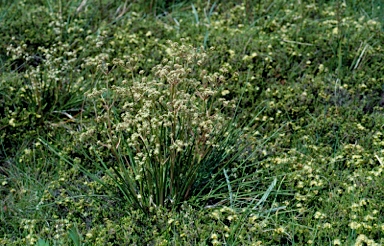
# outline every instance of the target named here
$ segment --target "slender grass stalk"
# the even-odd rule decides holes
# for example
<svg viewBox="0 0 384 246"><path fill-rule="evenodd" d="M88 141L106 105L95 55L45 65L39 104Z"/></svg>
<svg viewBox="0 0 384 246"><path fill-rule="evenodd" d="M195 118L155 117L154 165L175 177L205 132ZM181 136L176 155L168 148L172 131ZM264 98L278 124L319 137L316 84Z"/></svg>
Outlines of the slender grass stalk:
<svg viewBox="0 0 384 246"><path fill-rule="evenodd" d="M75 226L71 228L68 232L69 237L71 238L74 245L76 246L80 246L82 245L81 240L82 239L80 234L77 228Z"/></svg>
<svg viewBox="0 0 384 246"><path fill-rule="evenodd" d="M194 5L195 4L190 5L192 6L193 16L194 14L196 25L200 24L199 23L199 17L196 9Z"/></svg>
<svg viewBox="0 0 384 246"><path fill-rule="evenodd" d="M226 180L228 188L230 203L231 208L233 208L233 195L231 185L229 179L229 177L227 173L226 169L223 169L223 170Z"/></svg>

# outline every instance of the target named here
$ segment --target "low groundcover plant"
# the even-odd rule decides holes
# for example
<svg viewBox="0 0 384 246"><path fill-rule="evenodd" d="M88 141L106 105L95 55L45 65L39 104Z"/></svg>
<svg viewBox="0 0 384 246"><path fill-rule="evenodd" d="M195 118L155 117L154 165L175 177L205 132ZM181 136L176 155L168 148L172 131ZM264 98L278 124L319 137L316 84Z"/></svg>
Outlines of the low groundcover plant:
<svg viewBox="0 0 384 246"><path fill-rule="evenodd" d="M159 0L148 10L148 1L3 1L0 5L0 36L2 47L0 51L0 106L0 245L289 245L384 245L383 181L384 131L383 1L175 1L162 4Z"/></svg>

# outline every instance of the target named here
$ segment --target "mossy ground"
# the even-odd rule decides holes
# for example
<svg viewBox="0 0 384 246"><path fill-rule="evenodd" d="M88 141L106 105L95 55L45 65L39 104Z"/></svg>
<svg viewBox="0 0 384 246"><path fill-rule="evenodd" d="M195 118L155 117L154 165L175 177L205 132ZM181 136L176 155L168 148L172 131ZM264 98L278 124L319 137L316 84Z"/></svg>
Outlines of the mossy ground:
<svg viewBox="0 0 384 246"><path fill-rule="evenodd" d="M366 1L284 1L280 0L258 1L130 1L124 2L104 0L90 2L77 0L67 1L0 1L0 205L0 244L9 245L262 245L384 245L384 35L383 2L378 0ZM208 191L186 201L174 211L163 207L152 207L149 216L123 202L115 190L107 189L83 173L81 166L94 173L107 183L111 181L79 149L78 135L94 125L96 136L102 138L102 130L94 119L105 111L102 105L88 103L85 94L118 84L143 70L143 76L151 77L152 68L171 55L168 40L189 45L205 51L209 55L204 67L209 73L219 72L224 78L218 89L224 100L236 100L241 121L254 123L245 129L244 141L251 143L252 165L244 166L235 161L228 168L216 193ZM109 148L98 148L98 156L110 158ZM60 154L51 152L39 139L49 142ZM67 156L74 160L72 166L59 157ZM126 62L125 67L115 65L117 59ZM229 108L224 114L233 115Z"/></svg>

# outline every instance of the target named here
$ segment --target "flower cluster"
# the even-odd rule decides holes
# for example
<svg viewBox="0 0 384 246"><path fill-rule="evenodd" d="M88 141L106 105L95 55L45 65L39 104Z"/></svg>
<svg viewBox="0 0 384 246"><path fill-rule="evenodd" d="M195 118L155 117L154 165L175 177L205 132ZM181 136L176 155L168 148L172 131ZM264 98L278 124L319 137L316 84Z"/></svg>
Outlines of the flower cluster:
<svg viewBox="0 0 384 246"><path fill-rule="evenodd" d="M127 61L120 59L113 59L113 65L125 70L128 76L119 82L112 85L106 84L104 88L94 89L86 94L96 107L102 110L102 114L95 112L101 135L96 142L100 147L105 147L113 152L118 160L117 153L127 153L132 151L132 161L125 166L135 182L151 182L154 170L162 170L169 173L171 180L178 183L189 175L193 175L190 185L201 161L214 149L218 147L218 139L229 135L224 132L231 116L223 113L233 111L235 107L235 100L228 100L223 97L229 93L220 87L225 80L225 76L219 73L209 73L204 68L208 55L200 49L196 49L190 45L176 43L169 41L166 50L166 54L161 63L153 67L151 71L137 70L138 57L132 57ZM91 138L96 130L92 127L80 134L79 140L83 142ZM136 195L141 199L148 197L142 187ZM175 184L170 190L176 190L179 185Z"/></svg>

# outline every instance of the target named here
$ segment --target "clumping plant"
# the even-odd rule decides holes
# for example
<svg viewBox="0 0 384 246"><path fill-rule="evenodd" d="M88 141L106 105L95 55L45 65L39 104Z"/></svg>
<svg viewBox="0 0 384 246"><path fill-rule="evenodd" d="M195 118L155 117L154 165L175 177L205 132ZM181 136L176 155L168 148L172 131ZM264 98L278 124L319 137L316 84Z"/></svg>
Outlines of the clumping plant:
<svg viewBox="0 0 384 246"><path fill-rule="evenodd" d="M228 145L228 140L233 138L235 122L222 112L234 112L236 107L235 100L226 100L222 96L220 85L226 78L218 73L209 74L203 67L207 57L206 53L189 45L180 44L169 41L166 50L167 55L160 64L156 66L149 72L141 70L137 74L135 66L138 58L133 58L128 62L118 59L113 60L113 65L124 67L130 76L111 86L107 82L103 88L93 90L86 96L94 103L97 127L90 127L79 136L80 142L94 142L90 149L106 148L113 158L94 153L103 168L128 201L146 211L152 206L163 205L177 205L188 198L192 193L192 189L202 170L207 171L217 168L228 160L230 153L234 152L236 147ZM95 139L95 132L99 133Z"/></svg>

